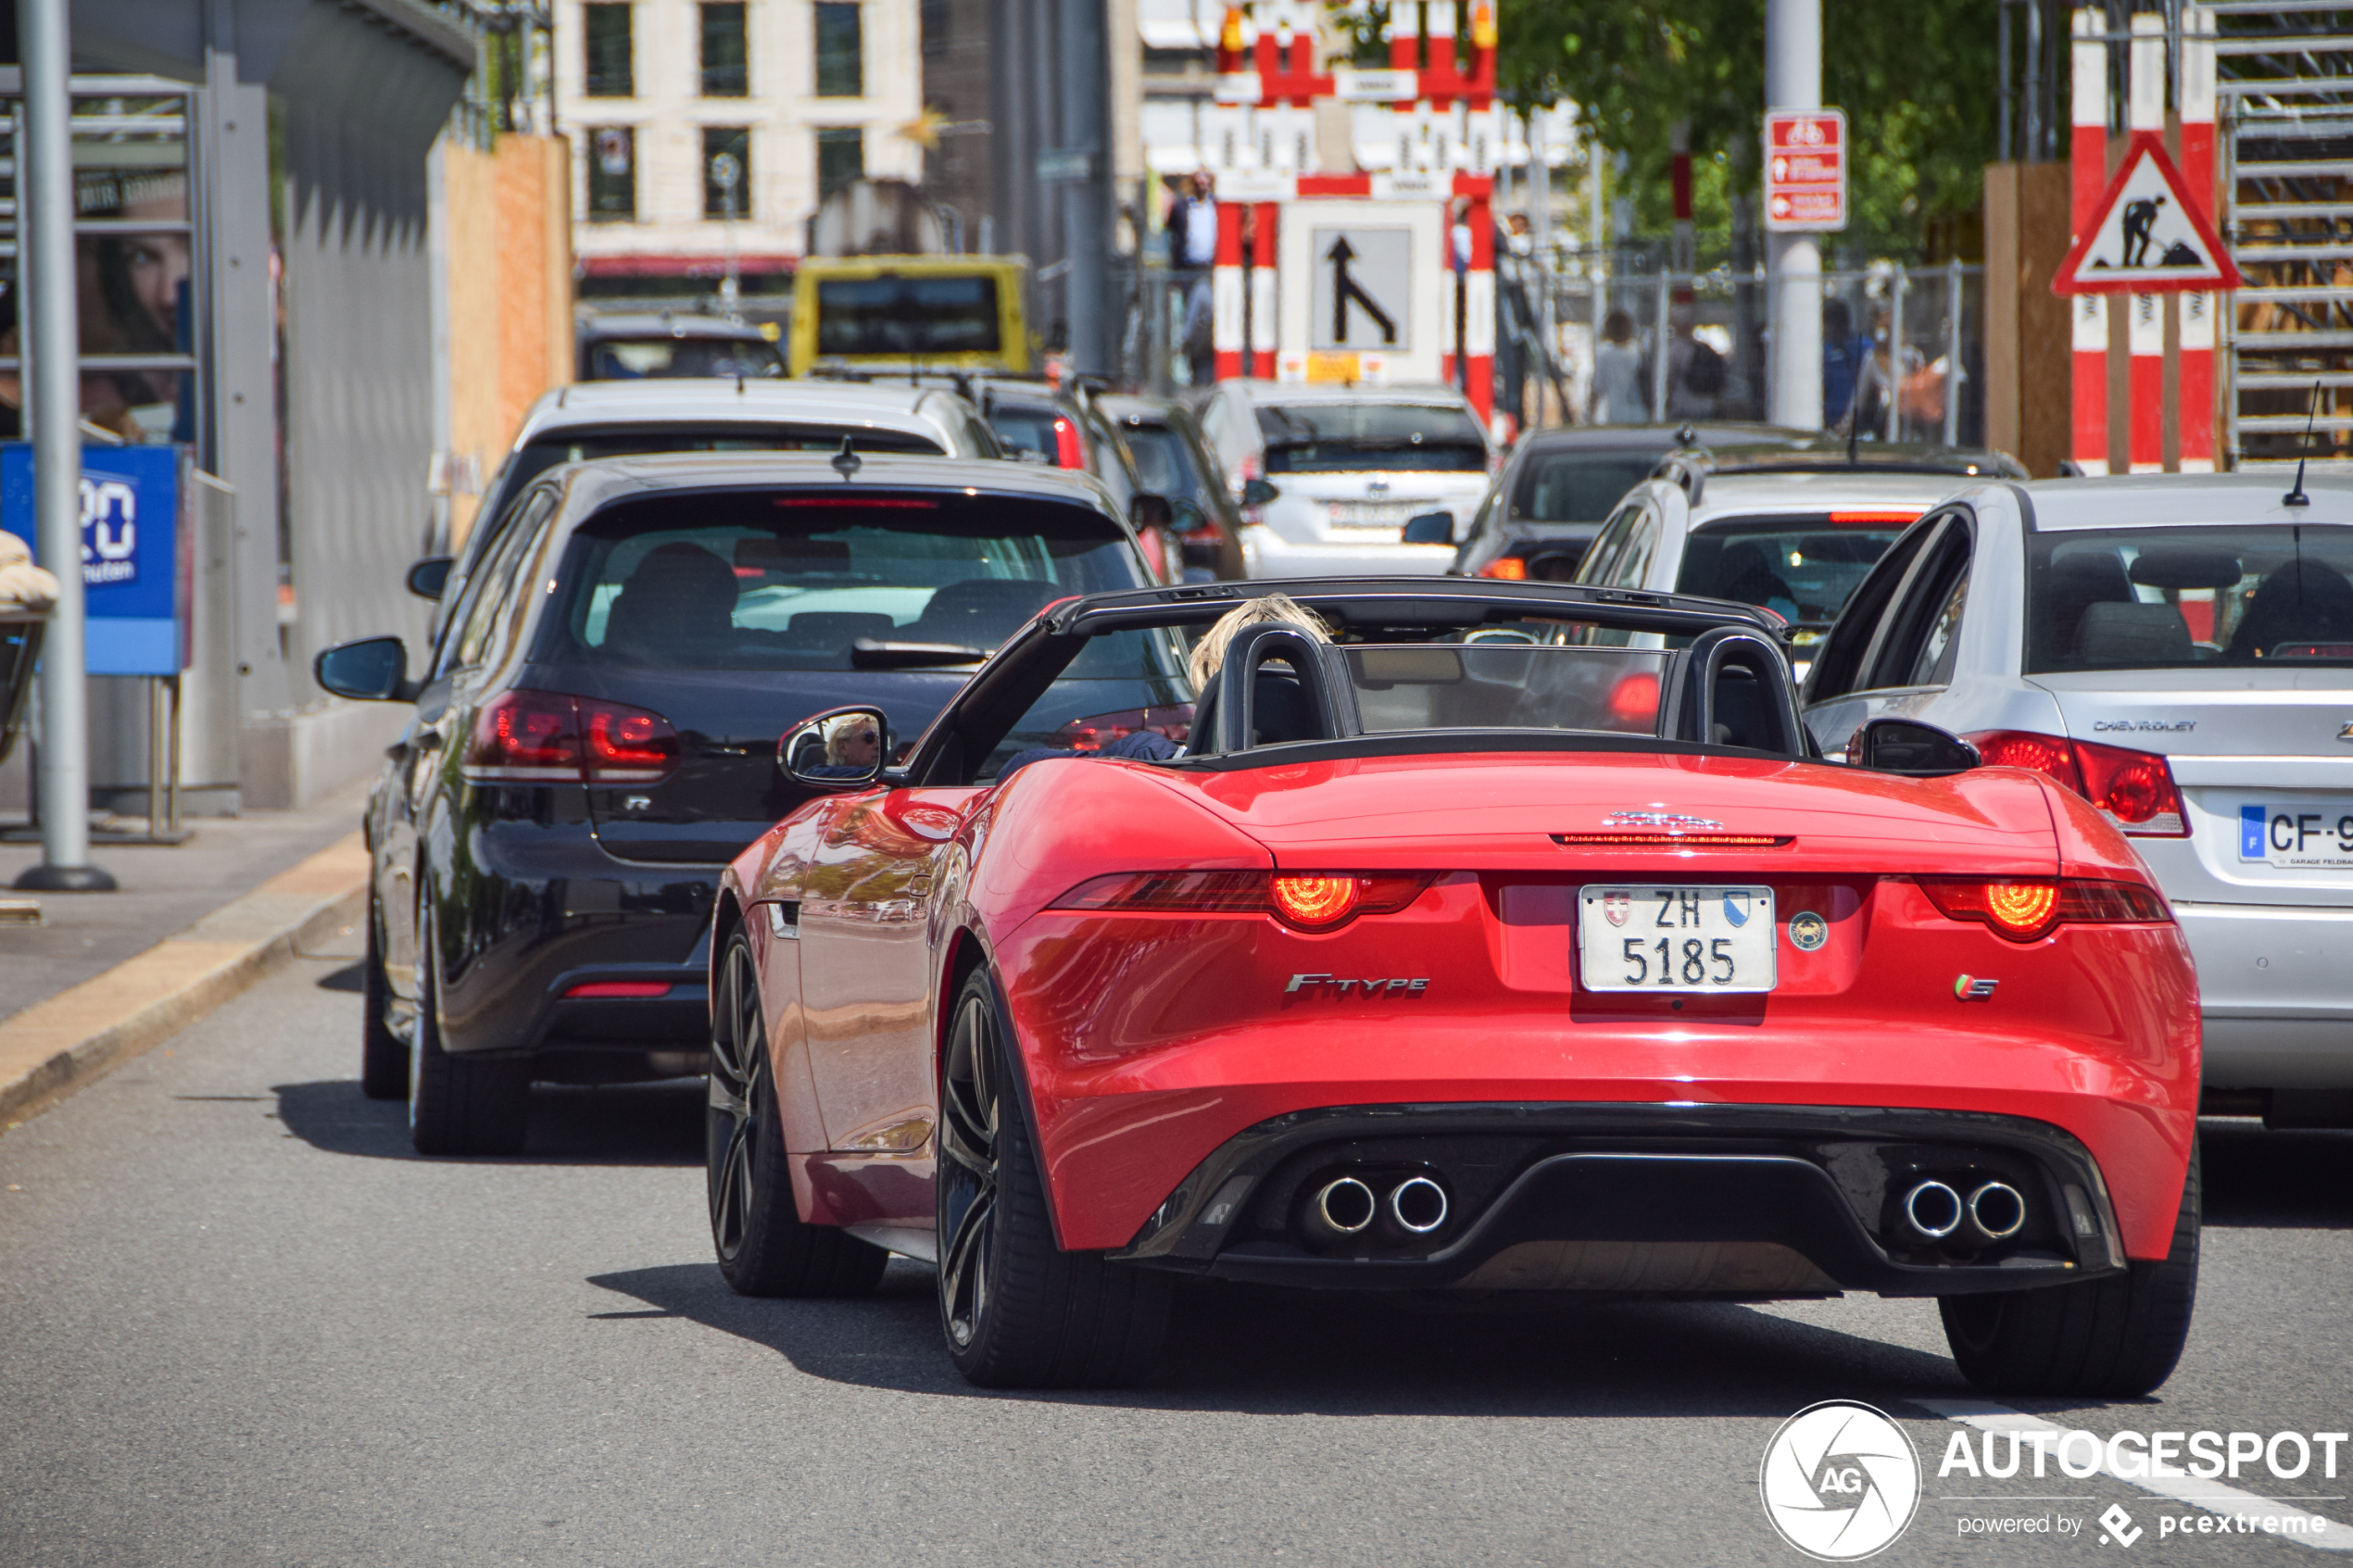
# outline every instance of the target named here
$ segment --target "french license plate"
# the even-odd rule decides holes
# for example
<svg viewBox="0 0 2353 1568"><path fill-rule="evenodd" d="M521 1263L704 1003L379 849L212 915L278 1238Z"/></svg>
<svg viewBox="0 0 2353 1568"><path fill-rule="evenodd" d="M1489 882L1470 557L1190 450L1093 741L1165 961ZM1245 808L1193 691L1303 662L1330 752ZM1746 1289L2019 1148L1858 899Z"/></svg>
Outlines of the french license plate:
<svg viewBox="0 0 2353 1568"><path fill-rule="evenodd" d="M1594 885L1579 888L1578 930L1581 983L1591 991L1732 993L1770 991L1775 985L1777 951L1773 892L1769 886Z"/></svg>
<svg viewBox="0 0 2353 1568"><path fill-rule="evenodd" d="M2331 869L2353 872L2353 805L2341 798L2335 802L2309 801L2239 806L2239 860L2290 869Z"/></svg>

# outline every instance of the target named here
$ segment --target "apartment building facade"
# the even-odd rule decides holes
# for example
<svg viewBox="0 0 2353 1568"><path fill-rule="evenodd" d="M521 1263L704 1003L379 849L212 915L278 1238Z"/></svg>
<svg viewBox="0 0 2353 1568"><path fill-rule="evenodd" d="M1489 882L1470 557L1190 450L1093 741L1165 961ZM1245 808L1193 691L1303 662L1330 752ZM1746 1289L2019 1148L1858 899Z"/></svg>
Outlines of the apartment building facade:
<svg viewBox="0 0 2353 1568"><path fill-rule="evenodd" d="M732 266L747 303L788 290L790 269L805 248L808 220L836 186L859 178L922 179L925 138L918 0L556 0L555 30L557 118L574 146L574 239L584 304L623 308L632 301L710 295Z"/></svg>

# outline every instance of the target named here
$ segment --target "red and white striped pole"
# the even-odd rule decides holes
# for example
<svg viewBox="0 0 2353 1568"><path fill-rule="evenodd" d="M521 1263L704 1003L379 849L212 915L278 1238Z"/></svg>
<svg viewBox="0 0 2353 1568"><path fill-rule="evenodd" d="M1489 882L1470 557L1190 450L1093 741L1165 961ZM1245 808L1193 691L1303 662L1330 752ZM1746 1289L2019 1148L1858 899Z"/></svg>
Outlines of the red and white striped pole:
<svg viewBox="0 0 2353 1568"><path fill-rule="evenodd" d="M1251 375L1262 379L1275 378L1277 345L1277 269L1279 203L1262 203L1255 206L1255 221L1251 241L1252 264L1249 283L1250 320L1248 332L1251 354Z"/></svg>
<svg viewBox="0 0 2353 1568"><path fill-rule="evenodd" d="M1237 202L1220 201L1217 207L1218 230L1215 256L1212 273L1214 367L1215 379L1222 381L1242 376L1245 338L1245 305L1242 232L1244 206Z"/></svg>
<svg viewBox="0 0 2353 1568"><path fill-rule="evenodd" d="M2071 182L2071 245L2079 243L2094 220L2107 181L2107 66L2103 12L2089 7L2077 9L2072 15L2070 179ZM2071 458L2078 470L2090 476L2108 473L2107 358L2109 314L2105 295L2081 293L2071 297L2072 379Z"/></svg>
<svg viewBox="0 0 2353 1568"><path fill-rule="evenodd" d="M1493 363L1496 315L1493 266L1493 230L1490 189L1481 188L1470 196L1467 216L1470 231L1470 260L1465 282L1464 340L1466 395L1483 422L1491 421L1493 411ZM1489 181L1481 180L1481 187L1491 186Z"/></svg>
<svg viewBox="0 0 2353 1568"><path fill-rule="evenodd" d="M2215 23L2213 15L2203 4L2184 6L2179 101L2183 173L2191 196L2206 205L2209 220L2218 217L2215 160L2216 77ZM2221 296L2213 293L2189 293L2179 295L2179 395L2180 470L2189 474L2215 470L2215 355Z"/></svg>
<svg viewBox="0 0 2353 1568"><path fill-rule="evenodd" d="M1695 242L1689 119L1679 119L1670 123L1669 132L1672 220L1670 270L1686 274L1692 272L1695 256ZM1679 303L1691 301L1692 293L1689 285L1677 289L1675 297Z"/></svg>
<svg viewBox="0 0 2353 1568"><path fill-rule="evenodd" d="M2163 472L2164 331L2167 296L2151 293L2134 293L2127 297L2130 365L2128 420L2129 472ZM2132 14L2128 66L2128 130L2162 133L2165 117L2166 19L2161 13L2143 11Z"/></svg>

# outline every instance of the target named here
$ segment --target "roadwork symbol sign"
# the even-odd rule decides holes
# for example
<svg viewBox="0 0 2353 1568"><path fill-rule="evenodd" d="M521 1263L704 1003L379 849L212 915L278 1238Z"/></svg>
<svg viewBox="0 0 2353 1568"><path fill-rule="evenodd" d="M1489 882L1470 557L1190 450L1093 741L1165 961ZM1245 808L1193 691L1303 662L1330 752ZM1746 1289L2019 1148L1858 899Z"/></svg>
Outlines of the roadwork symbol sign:
<svg viewBox="0 0 2353 1568"><path fill-rule="evenodd" d="M1311 249L1314 268L1309 322L1312 349L1395 351L1410 347L1413 232L1406 227L1327 228L1315 228Z"/></svg>
<svg viewBox="0 0 2353 1568"><path fill-rule="evenodd" d="M2060 295L2108 293L2202 292L2240 287L2241 277L2207 216L2205 202L2190 194L2157 132L2133 132L2124 157L2092 220L2054 276L2053 292Z"/></svg>

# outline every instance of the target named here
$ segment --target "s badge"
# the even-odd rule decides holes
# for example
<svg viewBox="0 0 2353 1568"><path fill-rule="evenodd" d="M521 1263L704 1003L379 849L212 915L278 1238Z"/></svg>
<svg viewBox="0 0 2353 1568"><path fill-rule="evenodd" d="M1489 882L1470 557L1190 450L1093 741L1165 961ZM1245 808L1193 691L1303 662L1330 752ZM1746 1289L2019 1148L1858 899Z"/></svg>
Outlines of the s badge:
<svg viewBox="0 0 2353 1568"><path fill-rule="evenodd" d="M1787 934L1791 944L1801 951L1811 952L1818 950L1825 945L1829 933L1829 922L1820 913L1810 910L1800 910L1791 916L1787 924Z"/></svg>
<svg viewBox="0 0 2353 1568"><path fill-rule="evenodd" d="M1957 977L1953 992L1957 999L1967 1001L1991 1000L1999 983L1993 979L1972 977L1965 973Z"/></svg>

